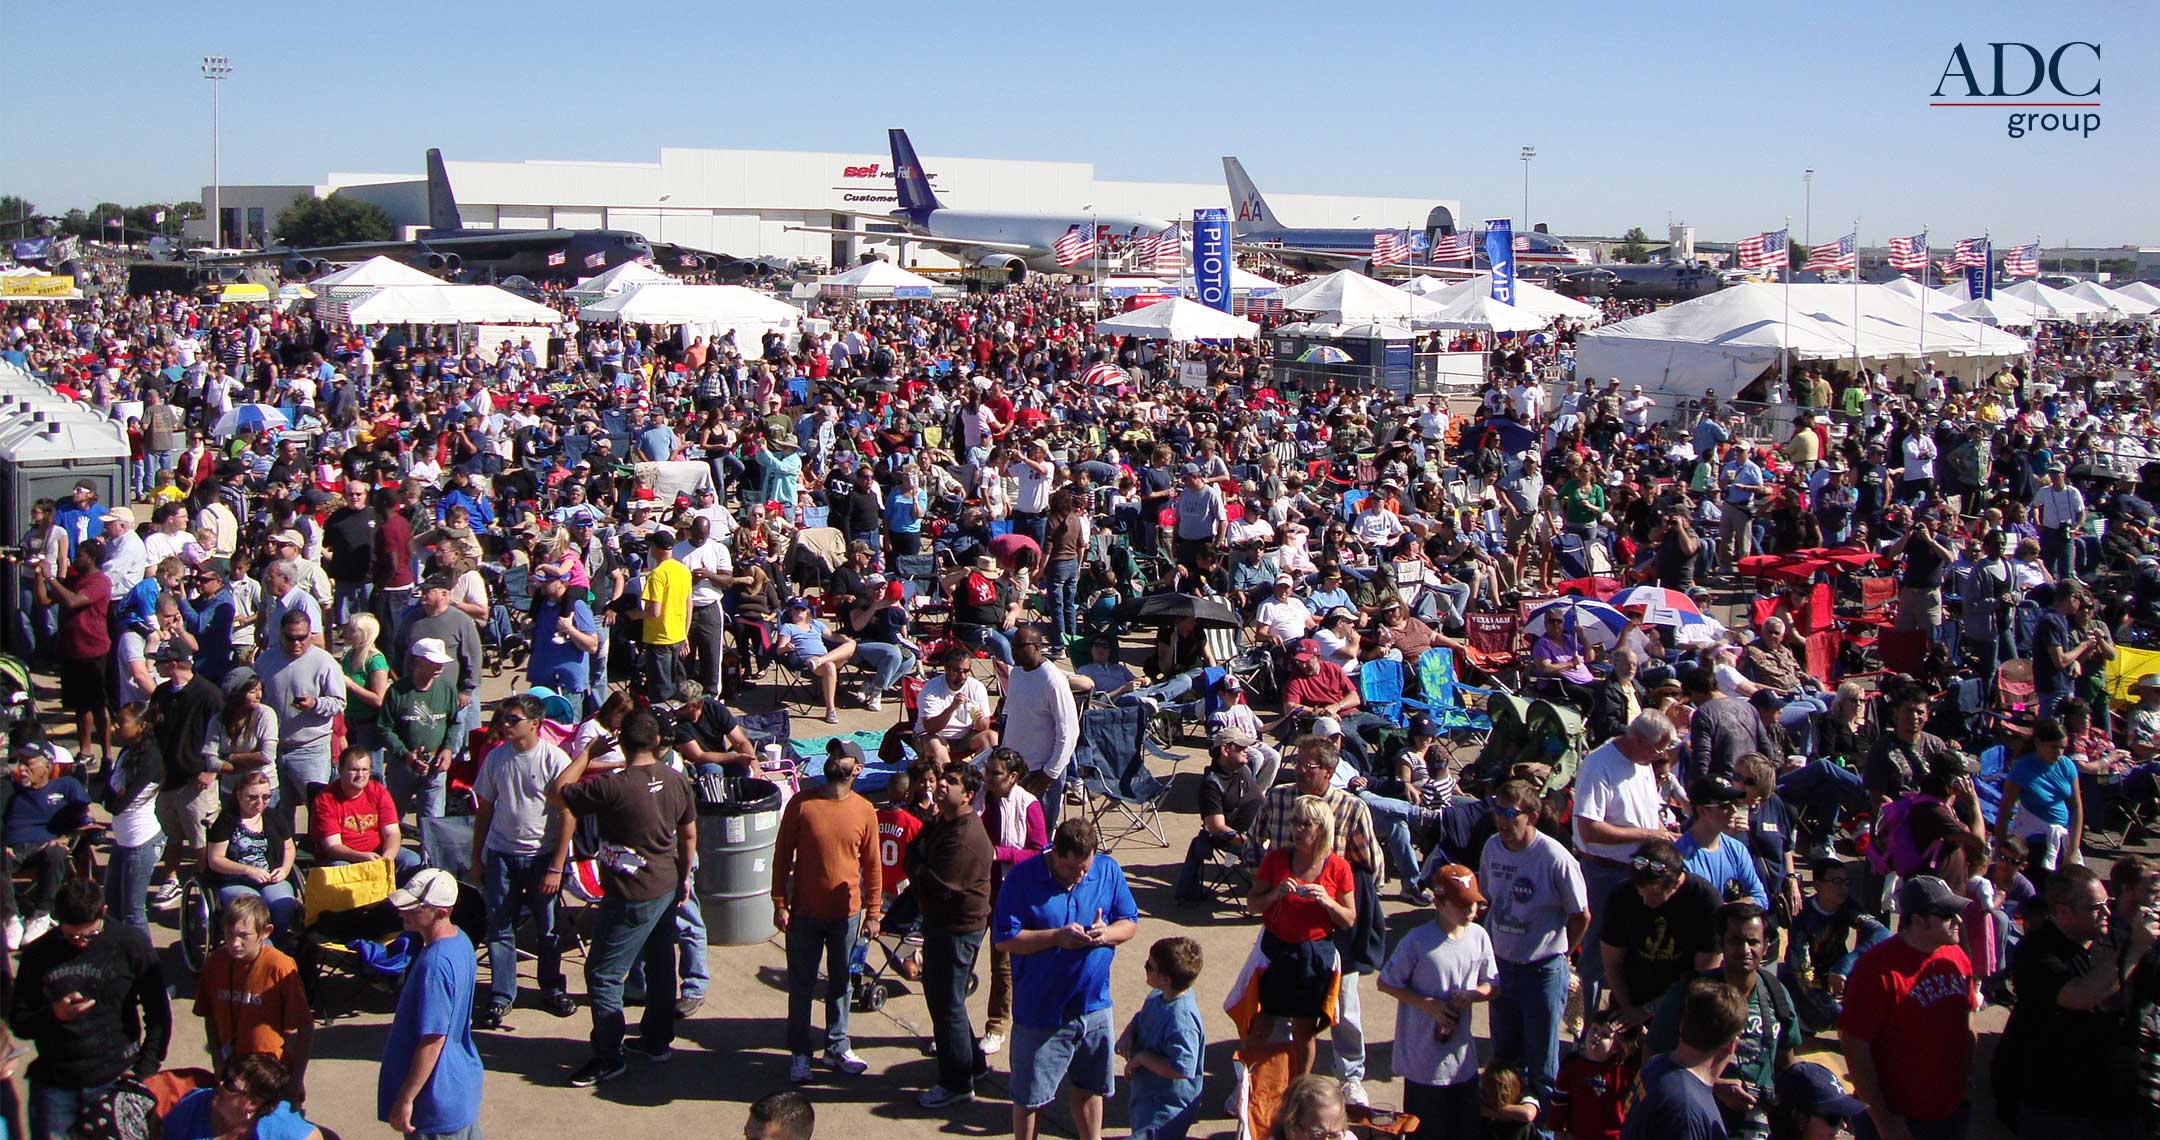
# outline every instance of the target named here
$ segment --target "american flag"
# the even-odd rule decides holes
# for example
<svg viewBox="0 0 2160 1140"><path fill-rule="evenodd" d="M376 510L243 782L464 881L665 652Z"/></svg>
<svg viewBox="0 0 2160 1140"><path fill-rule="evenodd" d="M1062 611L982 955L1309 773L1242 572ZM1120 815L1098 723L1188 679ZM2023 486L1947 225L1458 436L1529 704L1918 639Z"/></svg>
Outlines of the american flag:
<svg viewBox="0 0 2160 1140"><path fill-rule="evenodd" d="M1430 260L1437 263L1466 262L1472 260L1473 254L1472 238L1467 232L1440 236L1433 244Z"/></svg>
<svg viewBox="0 0 2160 1140"><path fill-rule="evenodd" d="M1094 235L1075 223L1053 244L1053 253L1059 266L1070 266L1093 257L1095 253Z"/></svg>
<svg viewBox="0 0 2160 1140"><path fill-rule="evenodd" d="M1856 235L1849 234L1835 242L1819 245L1810 250L1809 257L1803 268L1809 271L1853 271L1857 266Z"/></svg>
<svg viewBox="0 0 2160 1140"><path fill-rule="evenodd" d="M604 251L596 251L585 256L583 260L584 266L588 268L602 268L606 262L606 256Z"/></svg>
<svg viewBox="0 0 2160 1140"><path fill-rule="evenodd" d="M1174 225L1152 236L1140 240L1140 259L1144 268L1151 271L1176 271L1182 268L1183 260L1181 233Z"/></svg>
<svg viewBox="0 0 2160 1140"><path fill-rule="evenodd" d="M2040 270L2038 258L2038 244L2034 243L2009 249L2006 253L2003 265L2003 270L2006 276L2036 277Z"/></svg>
<svg viewBox="0 0 2160 1140"><path fill-rule="evenodd" d="M1372 262L1375 266L1407 263L1410 257L1410 249L1404 233L1396 231L1382 231L1373 234Z"/></svg>
<svg viewBox="0 0 2160 1140"><path fill-rule="evenodd" d="M1531 248L1530 239L1525 235L1517 235L1513 237L1512 246L1513 251L1518 253L1529 252Z"/></svg>
<svg viewBox="0 0 2160 1140"><path fill-rule="evenodd" d="M567 259L566 252L562 250L549 251L546 257L546 264L551 267L565 265Z"/></svg>
<svg viewBox="0 0 2160 1140"><path fill-rule="evenodd" d="M1926 268L1928 259L1927 235L1924 231L1911 237L1894 237L1889 240L1887 263L1890 267L1904 271Z"/></svg>
<svg viewBox="0 0 2160 1140"><path fill-rule="evenodd" d="M1789 240L1787 230L1782 229L1761 233L1742 239L1735 247L1739 266L1743 268L1783 268L1789 266Z"/></svg>
<svg viewBox="0 0 2160 1140"><path fill-rule="evenodd" d="M1989 238L1976 238L1960 239L1955 246L1954 264L1959 267L1988 265L1989 259Z"/></svg>
<svg viewBox="0 0 2160 1140"><path fill-rule="evenodd" d="M1936 269L1945 279L1955 275L1961 264L1954 258L1946 258L1936 261Z"/></svg>

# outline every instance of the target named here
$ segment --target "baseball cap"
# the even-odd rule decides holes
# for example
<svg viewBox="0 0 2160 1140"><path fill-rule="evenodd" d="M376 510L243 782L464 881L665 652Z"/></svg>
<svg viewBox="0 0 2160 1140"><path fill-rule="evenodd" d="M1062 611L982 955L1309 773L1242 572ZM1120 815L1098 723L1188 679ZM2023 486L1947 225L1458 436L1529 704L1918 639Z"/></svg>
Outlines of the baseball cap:
<svg viewBox="0 0 2160 1140"><path fill-rule="evenodd" d="M2160 689L2160 673L2148 673L2139 677L2133 687L2143 689L2147 688Z"/></svg>
<svg viewBox="0 0 2160 1140"><path fill-rule="evenodd" d="M1896 909L1900 914L1951 917L1963 914L1967 901L1953 893L1943 879L1929 874L1904 879L1900 884L1895 897Z"/></svg>
<svg viewBox="0 0 2160 1140"><path fill-rule="evenodd" d="M1333 717L1319 717L1314 720L1312 727L1312 734L1320 736L1333 736L1342 735L1343 731L1340 721Z"/></svg>
<svg viewBox="0 0 2160 1140"><path fill-rule="evenodd" d="M421 582L420 587L422 591L439 589L448 591L454 587L454 582L448 575L436 574L428 577Z"/></svg>
<svg viewBox="0 0 2160 1140"><path fill-rule="evenodd" d="M1197 464L1191 463L1185 463L1181 469L1180 474L1187 477L1200 475L1202 473L1201 469Z"/></svg>
<svg viewBox="0 0 2160 1140"><path fill-rule="evenodd" d="M1471 868L1460 864L1449 864L1438 868L1433 874L1431 884L1435 895L1465 907L1485 902L1486 898L1480 891L1475 873Z"/></svg>
<svg viewBox="0 0 2160 1140"><path fill-rule="evenodd" d="M291 545L304 548L306 544L304 539L297 530L287 529L279 532L275 535L273 540L275 545Z"/></svg>
<svg viewBox="0 0 2160 1140"><path fill-rule="evenodd" d="M439 638L422 638L415 641L409 650L412 657L438 665L447 665L452 659L444 641Z"/></svg>
<svg viewBox="0 0 2160 1140"><path fill-rule="evenodd" d="M1408 730L1411 736L1435 736L1439 735L1437 723L1430 715L1420 714L1411 718L1408 725Z"/></svg>
<svg viewBox="0 0 2160 1140"><path fill-rule="evenodd" d="M1750 698L1750 703L1756 710L1779 711L1785 706L1785 700L1777 694L1767 689L1759 689Z"/></svg>
<svg viewBox="0 0 2160 1140"><path fill-rule="evenodd" d="M438 868L426 868L415 873L405 886L390 893L388 900L395 909L404 910L427 906L449 909L455 905L458 895L456 880L446 871Z"/></svg>
<svg viewBox="0 0 2160 1140"><path fill-rule="evenodd" d="M192 663L193 658L189 652L176 642L165 642L151 656L151 660L156 663L172 663L184 661Z"/></svg>
<svg viewBox="0 0 2160 1140"><path fill-rule="evenodd" d="M117 522L131 528L137 523L131 509L126 507L114 507L101 517L100 522Z"/></svg>
<svg viewBox="0 0 2160 1140"><path fill-rule="evenodd" d="M1256 738L1244 729L1231 726L1216 728L1211 737L1211 743L1220 746L1232 745L1249 748L1257 743Z"/></svg>
<svg viewBox="0 0 2160 1140"><path fill-rule="evenodd" d="M1294 658L1310 658L1318 656L1318 647L1316 642L1309 638L1299 640L1293 644L1291 652Z"/></svg>
<svg viewBox="0 0 2160 1140"><path fill-rule="evenodd" d="M1776 1100L1779 1105L1817 1116L1841 1119L1856 1118L1866 1111L1866 1104L1849 1093L1841 1080L1825 1066L1811 1062L1803 1062L1792 1065L1778 1074L1775 1083Z"/></svg>
<svg viewBox="0 0 2160 1140"><path fill-rule="evenodd" d="M1745 797L1742 791L1733 783L1719 776L1701 776L1690 782L1687 788L1689 803L1696 805L1737 803Z"/></svg>

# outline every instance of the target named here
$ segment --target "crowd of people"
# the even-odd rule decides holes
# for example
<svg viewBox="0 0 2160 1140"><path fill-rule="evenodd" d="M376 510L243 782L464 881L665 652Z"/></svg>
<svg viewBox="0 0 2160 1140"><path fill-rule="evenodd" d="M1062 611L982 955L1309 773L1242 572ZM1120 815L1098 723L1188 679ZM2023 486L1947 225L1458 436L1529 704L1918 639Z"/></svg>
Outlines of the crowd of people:
<svg viewBox="0 0 2160 1140"><path fill-rule="evenodd" d="M31 1134L57 1136L161 1067L173 1026L150 917L202 883L223 931L196 984L219 1083L213 1127L301 1137L311 1015L294 979L301 867L382 863L413 950L381 1068L380 1118L407 1135L479 1136L481 1031L517 1016L515 957L520 925L536 933L538 1008L591 1019L591 1056L567 1081L588 1088L669 1056L710 981L695 875L700 807L789 745L756 711L791 692L828 725L849 705L881 719L872 748L839 740L781 811L771 895L787 958L789 1080L865 1074L848 1032L850 964L866 941L912 929L938 1070L922 1109L964 1104L1002 1053L1017 1135L1032 1138L1063 1087L1077 1133L1094 1138L1122 1071L1133 1134L1174 1138L1212 1115L1200 994L1232 993L1240 1114L1260 1132L1320 1137L1372 1116L1362 977L1395 1004L1393 1068L1419 1136L1827 1136L1842 1128L1930 1140L1970 1131L1977 1009L2015 1000L1991 1078L1995 1109L2018 1134L2137 1135L2159 1104L2156 866L2125 854L2103 876L2082 866L2095 834L2154 800L2160 764L2160 674L2116 700L2109 670L2160 626L2160 564L2150 552L2160 467L2139 468L2160 402L2145 329L2040 330L2033 359L1977 372L1808 366L1676 409L1614 379L1571 375L1570 334L1452 345L1489 353L1488 380L1450 399L1333 382L1281 383L1262 343L1173 347L1093 336L1088 292L1039 283L947 302L816 302L817 331L739 337L568 323L537 343L476 345L165 295L0 310L0 356L122 420L135 450L127 483L36 503L23 546L16 647L57 679L64 730L17 729L4 811L9 857L29 878L0 905L17 966L9 1026L31 1043ZM1089 716L1200 724L1210 752L1172 914L1143 914L1084 802L1076 760ZM1204 969L1199 943L1174 931L1146 941L1147 1001L1118 1027L1109 966L1144 924L1209 925L1218 902L1260 918L1248 959ZM1475 746L1489 716L1451 690L1454 669L1577 717L1575 747ZM557 902L575 856L598 860L601 901L580 995L562 968ZM1607 625L1563 604L1516 629L1529 601L1664 590ZM455 816L470 818L465 887L419 839ZM97 887L78 856L93 803L111 818ZM258 432L226 414L248 403L281 406L291 426ZM808 1135L801 1098L767 1111L767 1135ZM1676 615L1725 606L1740 616L1706 637ZM988 1020L971 1025L967 984L987 958ZM522 675L510 698L479 699L487 673ZM1389 938L1388 883L1417 911ZM876 765L883 803L853 789Z"/></svg>

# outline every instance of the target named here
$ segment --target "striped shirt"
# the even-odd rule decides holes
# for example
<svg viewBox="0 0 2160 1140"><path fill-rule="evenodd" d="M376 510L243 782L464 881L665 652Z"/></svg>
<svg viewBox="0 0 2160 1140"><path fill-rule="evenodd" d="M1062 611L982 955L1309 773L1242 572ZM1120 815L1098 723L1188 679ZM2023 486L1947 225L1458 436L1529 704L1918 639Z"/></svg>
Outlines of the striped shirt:
<svg viewBox="0 0 2160 1140"><path fill-rule="evenodd" d="M1354 869L1367 871L1379 882L1384 874L1384 862L1367 807L1355 794L1331 786L1322 796L1332 811L1334 822L1334 852L1347 860ZM1276 787L1267 792L1259 817L1251 832L1260 842L1246 845L1244 857L1248 865L1257 865L1267 849L1291 846L1292 809L1300 793L1295 782Z"/></svg>

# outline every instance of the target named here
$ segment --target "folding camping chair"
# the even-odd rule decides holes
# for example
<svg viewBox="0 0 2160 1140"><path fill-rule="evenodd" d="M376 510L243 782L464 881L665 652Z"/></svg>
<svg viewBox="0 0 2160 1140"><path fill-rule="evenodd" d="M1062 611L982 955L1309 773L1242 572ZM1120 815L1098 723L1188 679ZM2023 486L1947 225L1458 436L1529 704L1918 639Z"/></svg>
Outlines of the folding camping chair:
<svg viewBox="0 0 2160 1140"><path fill-rule="evenodd" d="M1415 666L1426 714L1434 719L1442 741L1452 757L1454 747L1460 742L1476 748L1484 743L1493 728L1491 718L1481 709L1468 705L1463 699L1464 693L1475 694L1486 700L1505 695L1504 690L1467 685L1457 679L1453 651L1445 647L1434 647L1421 654Z"/></svg>
<svg viewBox="0 0 2160 1140"><path fill-rule="evenodd" d="M1498 612L1472 612L1465 616L1465 640L1469 647L1463 663L1482 674L1503 692L1511 690L1504 678L1517 670L1520 659L1521 619L1518 613Z"/></svg>
<svg viewBox="0 0 2160 1140"><path fill-rule="evenodd" d="M1142 747L1144 709L1134 706L1090 707L1082 712L1080 738L1071 763L1084 794L1083 807L1097 831L1100 851L1110 854L1120 842L1140 836L1160 848L1170 847L1160 821L1160 810L1174 783L1174 767L1170 778L1158 778L1146 767Z"/></svg>
<svg viewBox="0 0 2160 1140"><path fill-rule="evenodd" d="M1362 711L1380 717L1396 728L1407 727L1409 710L1424 711L1427 706L1426 702L1405 696L1405 673L1402 662L1389 658L1379 658L1359 664L1357 678Z"/></svg>

